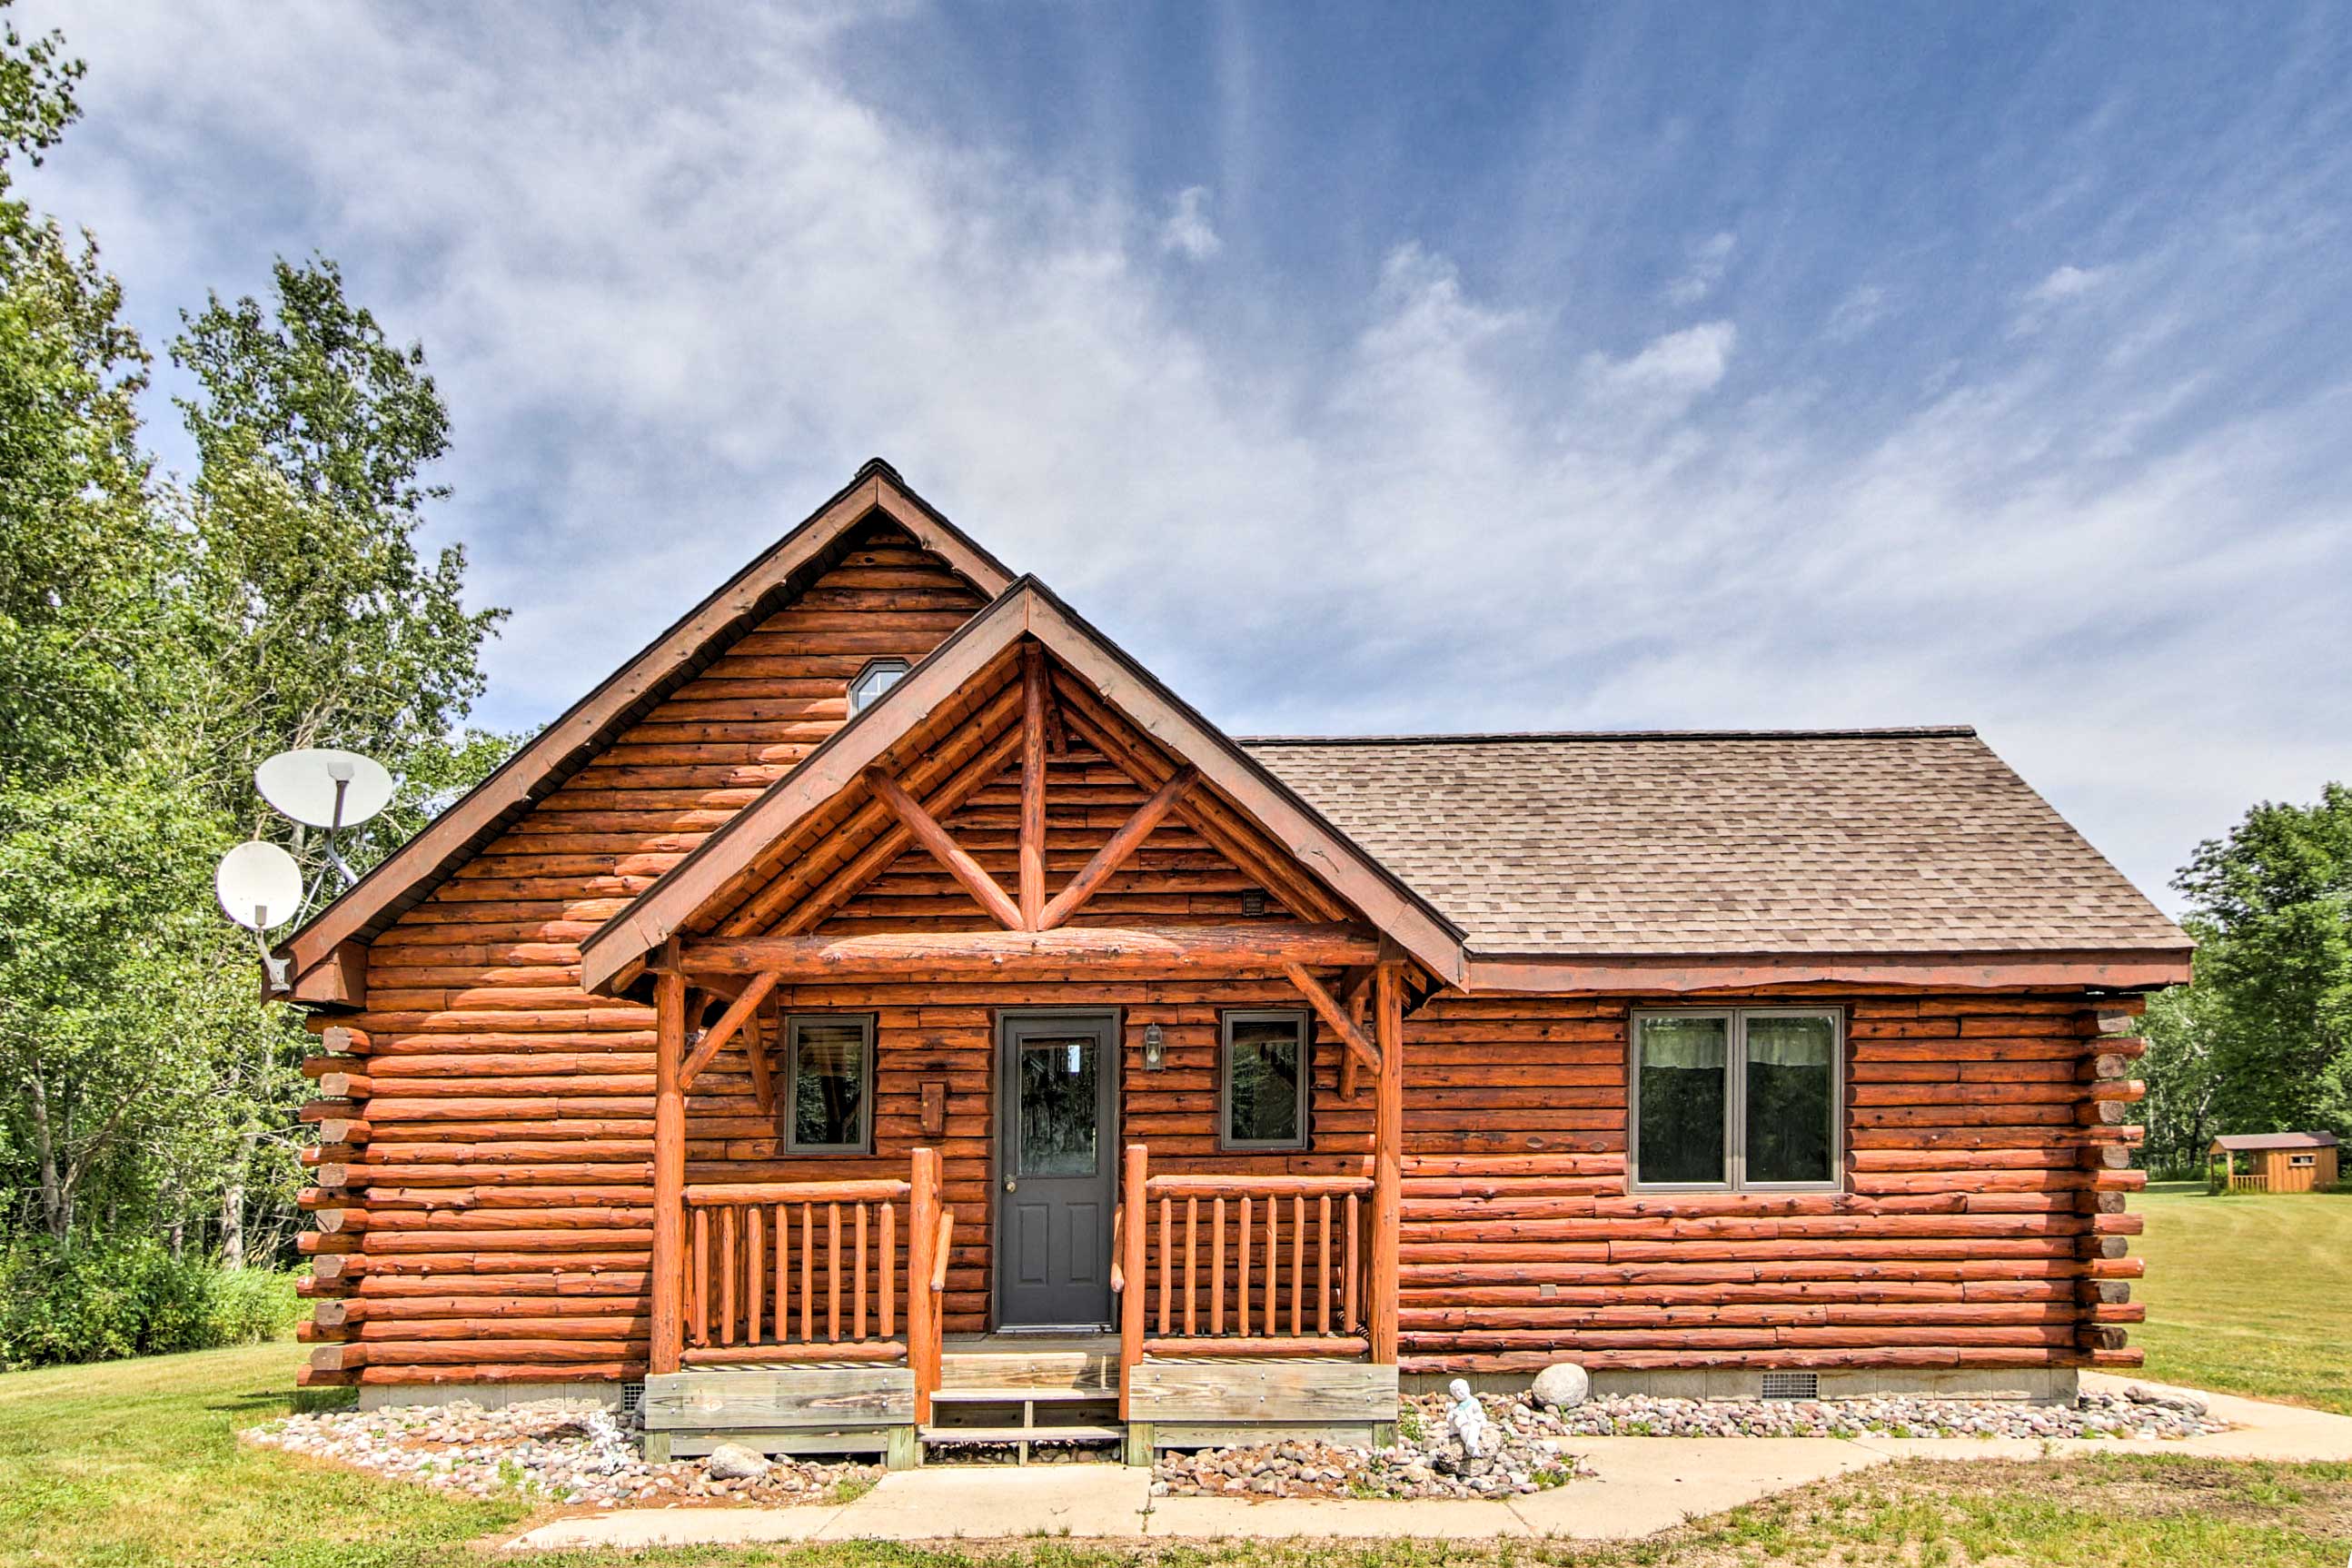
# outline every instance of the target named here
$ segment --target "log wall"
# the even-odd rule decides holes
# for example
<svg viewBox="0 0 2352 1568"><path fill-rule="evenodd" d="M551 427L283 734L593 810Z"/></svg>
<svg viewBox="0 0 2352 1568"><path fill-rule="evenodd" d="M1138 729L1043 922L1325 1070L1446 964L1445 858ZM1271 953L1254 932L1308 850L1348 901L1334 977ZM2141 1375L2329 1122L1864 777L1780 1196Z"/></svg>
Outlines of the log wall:
<svg viewBox="0 0 2352 1568"><path fill-rule="evenodd" d="M367 1007L330 1039L352 1059L321 1070L321 1098L305 1114L321 1128L310 1205L319 1228L302 1240L314 1258L316 1381L388 1382L597 1379L639 1374L646 1356L653 1033L652 1008L585 995L579 986L578 943L847 720L846 684L872 657L922 658L982 606L982 596L898 530L869 525L801 597L740 640L375 941L368 951ZM707 1175L722 1147L706 1137L698 1152Z"/></svg>
<svg viewBox="0 0 2352 1568"><path fill-rule="evenodd" d="M2139 1043L2116 1037L2117 1003L2076 995L1836 996L1814 991L1807 1001L1843 1005L1849 1031L1845 1192L1801 1194L1630 1194L1626 1175L1628 1001L1499 997L1440 999L1410 1024L1401 1330L1406 1372L1526 1370L1568 1355L1599 1368L2019 1367L2137 1364L2118 1325L2137 1320L2125 1282L2139 1270L2123 1249L2140 1222L2121 1211L2140 1174L2122 1168L2137 1130L2120 1124L2137 1087L2123 1077Z"/></svg>

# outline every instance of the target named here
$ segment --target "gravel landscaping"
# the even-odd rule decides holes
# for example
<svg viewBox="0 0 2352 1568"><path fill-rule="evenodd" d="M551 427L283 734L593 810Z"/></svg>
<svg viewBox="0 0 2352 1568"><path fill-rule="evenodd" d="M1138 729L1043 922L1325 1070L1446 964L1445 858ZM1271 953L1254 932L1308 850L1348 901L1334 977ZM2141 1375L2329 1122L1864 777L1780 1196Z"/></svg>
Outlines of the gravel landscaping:
<svg viewBox="0 0 2352 1568"><path fill-rule="evenodd" d="M1528 1394L1479 1395L1493 1443L1485 1462L1465 1463L1445 1423L1453 1401L1438 1392L1404 1396L1395 1447L1380 1451L1318 1443L1286 1442L1161 1455L1155 1465L1154 1496L1233 1496L1249 1500L1297 1497L1474 1499L1540 1490L1572 1479L1579 1465L1572 1450L1577 1438L1606 1436L1990 1438L2182 1438L2230 1429L2209 1416L2204 1402L2133 1387L2119 1395L2086 1392L2073 1407L1895 1396L1849 1401L1708 1401L1639 1396L1591 1399L1568 1408L1538 1405Z"/></svg>
<svg viewBox="0 0 2352 1568"><path fill-rule="evenodd" d="M1842 1401L1710 1401L1632 1396L1589 1399L1567 1407L1537 1404L1529 1394L1479 1395L1488 1435L1480 1458L1465 1459L1447 1424L1451 1400L1438 1392L1404 1396L1394 1447L1383 1450L1292 1440L1160 1456L1154 1468L1153 1495L1243 1498L1472 1499L1536 1492L1573 1478L1577 1439L1605 1436L1723 1436L2131 1438L2175 1439L2228 1430L2199 1400L2131 1386L2120 1394L2084 1394L2074 1407L1902 1397ZM492 1410L469 1403L289 1415L247 1433L253 1443L477 1497L511 1492L560 1504L593 1508L718 1503L776 1505L841 1500L867 1488L884 1473L876 1464L761 1457L740 1449L658 1465L646 1463L635 1419L587 1401L546 1400ZM1040 1445L1032 1462L1068 1462L1109 1457ZM948 1462L1012 1458L986 1449Z"/></svg>
<svg viewBox="0 0 2352 1568"><path fill-rule="evenodd" d="M884 1471L877 1465L726 1454L652 1466L645 1461L635 1420L592 1402L548 1399L492 1410L464 1401L446 1405L289 1415L249 1431L246 1436L257 1445L355 1467L372 1473L479 1497L511 1492L562 1504L600 1508L724 1503L773 1506L840 1500L869 1487Z"/></svg>

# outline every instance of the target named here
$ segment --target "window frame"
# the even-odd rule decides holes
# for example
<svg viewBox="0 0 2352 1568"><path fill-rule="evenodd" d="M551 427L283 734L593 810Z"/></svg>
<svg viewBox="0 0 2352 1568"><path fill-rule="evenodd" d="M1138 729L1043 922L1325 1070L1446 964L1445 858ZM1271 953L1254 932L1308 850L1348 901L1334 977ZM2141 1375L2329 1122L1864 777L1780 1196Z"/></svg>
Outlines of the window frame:
<svg viewBox="0 0 2352 1568"><path fill-rule="evenodd" d="M1311 1013L1305 1007L1238 1007L1219 1009L1217 1063L1217 1146L1221 1152L1305 1152L1312 1147L1313 1065L1315 1028ZM1297 1105L1297 1132L1293 1137L1276 1140L1236 1140L1231 1136L1234 1032L1236 1024L1285 1022L1296 1025L1300 1056L1298 1079L1295 1091Z"/></svg>
<svg viewBox="0 0 2352 1568"><path fill-rule="evenodd" d="M874 1152L873 1138L877 1023L874 1013L813 1011L786 1014L782 1020L784 1045L783 1089L779 1110L781 1152L786 1157L865 1155ZM859 1100L857 1139L854 1143L801 1143L796 1135L797 1087L800 1072L803 1026L812 1024L838 1025L845 1023L856 1023L862 1032L861 1079L863 1089Z"/></svg>
<svg viewBox="0 0 2352 1568"><path fill-rule="evenodd" d="M1846 1185L1844 1168L1848 1061L1846 1009L1841 1005L1762 1005L1757 1006L1635 1008L1629 1013L1626 1058L1627 1110L1627 1189L1636 1193L1795 1194L1844 1192ZM1830 1176L1822 1181L1757 1182L1746 1179L1747 1020L1752 1017L1809 1017L1828 1019L1832 1032ZM1727 1074L1722 1144L1725 1181L1706 1183L1644 1182L1641 1177L1641 1040L1643 1020L1659 1017L1725 1019Z"/></svg>
<svg viewBox="0 0 2352 1568"><path fill-rule="evenodd" d="M845 694L849 710L848 718L855 719L876 703L911 672L912 661L902 656L878 656L867 660L845 686ZM883 667L896 668L899 679L861 704L856 694L859 687L871 673Z"/></svg>

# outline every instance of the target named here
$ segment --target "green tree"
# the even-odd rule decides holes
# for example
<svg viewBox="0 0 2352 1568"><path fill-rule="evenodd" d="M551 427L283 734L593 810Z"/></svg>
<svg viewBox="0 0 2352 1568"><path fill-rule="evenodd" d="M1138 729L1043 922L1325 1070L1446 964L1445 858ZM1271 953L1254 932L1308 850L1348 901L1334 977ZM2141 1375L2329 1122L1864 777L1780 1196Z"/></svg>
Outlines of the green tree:
<svg viewBox="0 0 2352 1568"><path fill-rule="evenodd" d="M2352 1137L2352 786L2330 783L2313 805L2271 803L2257 805L2224 837L2201 844L2174 884L2191 901L2191 925L2203 941L2194 988L2203 998L2174 1005L2201 1018L2210 1047L2215 1131L2328 1129Z"/></svg>

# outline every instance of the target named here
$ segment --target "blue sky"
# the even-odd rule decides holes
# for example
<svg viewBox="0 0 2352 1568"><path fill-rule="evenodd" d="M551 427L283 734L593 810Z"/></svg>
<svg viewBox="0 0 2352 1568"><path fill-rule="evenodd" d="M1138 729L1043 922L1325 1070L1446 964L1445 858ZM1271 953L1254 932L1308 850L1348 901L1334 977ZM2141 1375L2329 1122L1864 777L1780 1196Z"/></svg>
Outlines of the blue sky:
<svg viewBox="0 0 2352 1568"><path fill-rule="evenodd" d="M509 726L547 719L877 452L1015 567L1034 570L1235 732L1970 722L2147 889L2257 798L2310 798L2352 755L2352 14L2340 7L1059 5L617 8L22 4L25 25L61 25L90 66L84 121L27 190L98 235L154 342L205 292L260 288L272 255L327 251L396 333L422 338L452 405L457 443L436 534L467 542L480 598L516 607L479 716Z"/></svg>

